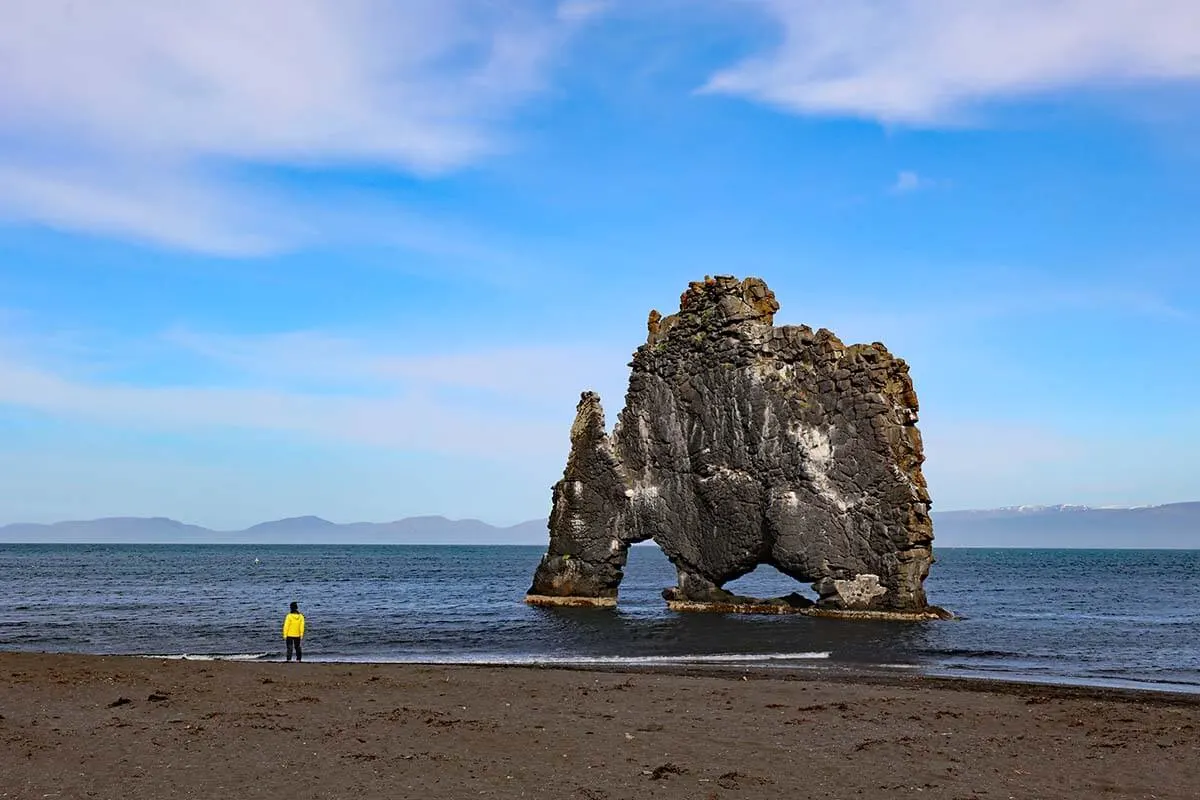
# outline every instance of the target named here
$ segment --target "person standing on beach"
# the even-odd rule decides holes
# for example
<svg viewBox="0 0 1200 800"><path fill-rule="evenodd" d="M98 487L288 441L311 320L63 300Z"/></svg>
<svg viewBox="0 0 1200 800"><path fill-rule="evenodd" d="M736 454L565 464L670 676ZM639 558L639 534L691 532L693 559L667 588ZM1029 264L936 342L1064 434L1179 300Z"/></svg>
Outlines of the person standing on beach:
<svg viewBox="0 0 1200 800"><path fill-rule="evenodd" d="M289 663L292 659L294 649L296 662L302 661L302 652L301 643L304 635L305 623L305 617L298 611L298 602L291 602L290 611L286 616L283 625L283 633L286 643L286 658Z"/></svg>

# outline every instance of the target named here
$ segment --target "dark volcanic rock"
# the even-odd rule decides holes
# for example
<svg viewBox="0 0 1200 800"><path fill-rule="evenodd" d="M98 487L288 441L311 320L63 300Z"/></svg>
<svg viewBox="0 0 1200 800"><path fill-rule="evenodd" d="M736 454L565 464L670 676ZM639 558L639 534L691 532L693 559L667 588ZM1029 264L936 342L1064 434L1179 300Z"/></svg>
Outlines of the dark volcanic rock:
<svg viewBox="0 0 1200 800"><path fill-rule="evenodd" d="M549 549L535 575L529 602L614 603L630 543L654 539L678 569L678 585L663 594L680 608L763 606L767 612L805 608L799 595L770 602L738 597L720 587L764 563L817 589L819 611L930 613L922 586L932 560L932 532L915 393L904 361L893 357L881 343L845 346L832 332L800 326L773 327L777 302L763 281L722 276L690 284L673 316L650 312L648 341L635 353L626 404L611 436L606 435L599 397L584 393L572 431L572 448L563 479L555 485Z"/></svg>
<svg viewBox="0 0 1200 800"><path fill-rule="evenodd" d="M563 478L553 487L553 506L549 522L552 534L549 549L535 574L534 585L540 595L595 598L602 604L615 603L628 551L627 539L614 533L621 525L620 517L628 504L625 482L605 429L605 421L598 395L589 392L582 395L571 432L571 449Z"/></svg>

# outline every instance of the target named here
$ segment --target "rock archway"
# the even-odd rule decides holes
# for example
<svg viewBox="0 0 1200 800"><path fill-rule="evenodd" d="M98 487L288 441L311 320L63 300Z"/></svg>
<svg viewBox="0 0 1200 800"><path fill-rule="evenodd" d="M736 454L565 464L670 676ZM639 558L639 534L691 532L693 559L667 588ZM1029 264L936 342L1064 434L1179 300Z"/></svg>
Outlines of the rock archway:
<svg viewBox="0 0 1200 800"><path fill-rule="evenodd" d="M944 612L927 604L923 584L932 561L930 499L921 470L924 457L917 423L917 399L904 361L893 357L882 344L845 346L832 332L800 326L773 327L776 298L761 279L721 276L690 284L675 315L649 314L647 342L635 352L626 403L610 436L598 395L583 393L571 432L571 450L562 479L554 486L548 550L538 567L526 601L539 605L615 605L630 545L653 538L677 568L678 584L663 592L670 607L681 610L729 610L911 617L941 616ZM721 587L764 563L799 581L812 584L820 598L814 603L798 595L772 599L739 597Z"/></svg>

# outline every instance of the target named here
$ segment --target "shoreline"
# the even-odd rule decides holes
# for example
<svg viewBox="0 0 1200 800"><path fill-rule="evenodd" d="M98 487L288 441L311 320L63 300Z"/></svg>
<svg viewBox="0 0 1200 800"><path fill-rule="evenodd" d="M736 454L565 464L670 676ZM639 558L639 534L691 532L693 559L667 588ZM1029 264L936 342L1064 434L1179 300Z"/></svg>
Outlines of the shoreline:
<svg viewBox="0 0 1200 800"><path fill-rule="evenodd" d="M1039 798L1193 798L1200 783L1200 695L1021 683L908 674L894 676L711 667L564 667L194 660L4 652L0 654L0 741L12 758L0 759L0 797L156 798L198 793L237 797L399 797L693 798L828 797Z"/></svg>
<svg viewBox="0 0 1200 800"><path fill-rule="evenodd" d="M1127 694L1131 697L1150 695L1172 697L1200 702L1200 683L1186 684L1116 677L1097 679L1073 676L1055 676L1015 672L995 672L984 674L965 669L957 670L914 664L892 665L827 661L815 652L811 661L794 657L792 664L773 661L732 662L679 659L669 656L631 660L620 657L518 657L514 658L443 660L347 658L341 659L310 655L304 663L355 666L387 665L392 666L515 669L523 668L645 674L752 676L781 680L815 680L872 685L909 685L914 681L946 687L961 685L962 691L977 683L984 690L1006 686L1059 689L1082 696L1093 694L1100 696ZM264 664L286 663L282 654L266 653L225 654L193 654L79 653L48 651L0 651L0 656L16 654L94 658L130 658L146 660Z"/></svg>
<svg viewBox="0 0 1200 800"><path fill-rule="evenodd" d="M980 691L1003 691L1003 687L1058 690L1079 696L1162 696L1200 704L1200 683L1177 683L1114 677L1101 679L998 671L985 674L965 669L956 670L917 664L892 665L829 661L821 657L828 654L814 653L811 659L792 658L790 664L772 660L737 662L694 660L672 657L626 659L622 657L528 657L443 660L347 658L341 659L310 655L304 663L316 665L374 666L516 669L520 668L644 674L736 676L753 675L772 680L813 680L881 686L907 686L917 682L965 691L977 684ZM285 664L282 653L207 654L169 653L151 654L0 650L0 656L15 655L80 658L160 660L196 663Z"/></svg>

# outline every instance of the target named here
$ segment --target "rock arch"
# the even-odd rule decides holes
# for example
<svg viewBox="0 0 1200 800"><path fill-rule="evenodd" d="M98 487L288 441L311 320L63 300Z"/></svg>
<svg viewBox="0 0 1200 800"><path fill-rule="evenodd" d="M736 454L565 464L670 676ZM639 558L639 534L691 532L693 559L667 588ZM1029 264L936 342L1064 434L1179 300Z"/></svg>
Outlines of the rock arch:
<svg viewBox="0 0 1200 800"><path fill-rule="evenodd" d="M609 436L599 395L583 392L571 432L571 450L562 479L554 486L548 551L537 568L527 602L558 605L615 605L630 545L653 538L677 569L678 585L663 591L670 607L680 610L727 610L911 617L943 616L944 612L927 604L923 583L932 562L930 499L921 469L924 458L917 424L917 399L904 361L893 357L881 343L846 346L829 330L797 326L773 327L776 298L761 279L720 276L689 284L677 313L666 317L650 311L647 340L634 355L626 404ZM735 596L722 586L766 563L798 581L811 583L820 597L816 604L798 595L768 600Z"/></svg>

